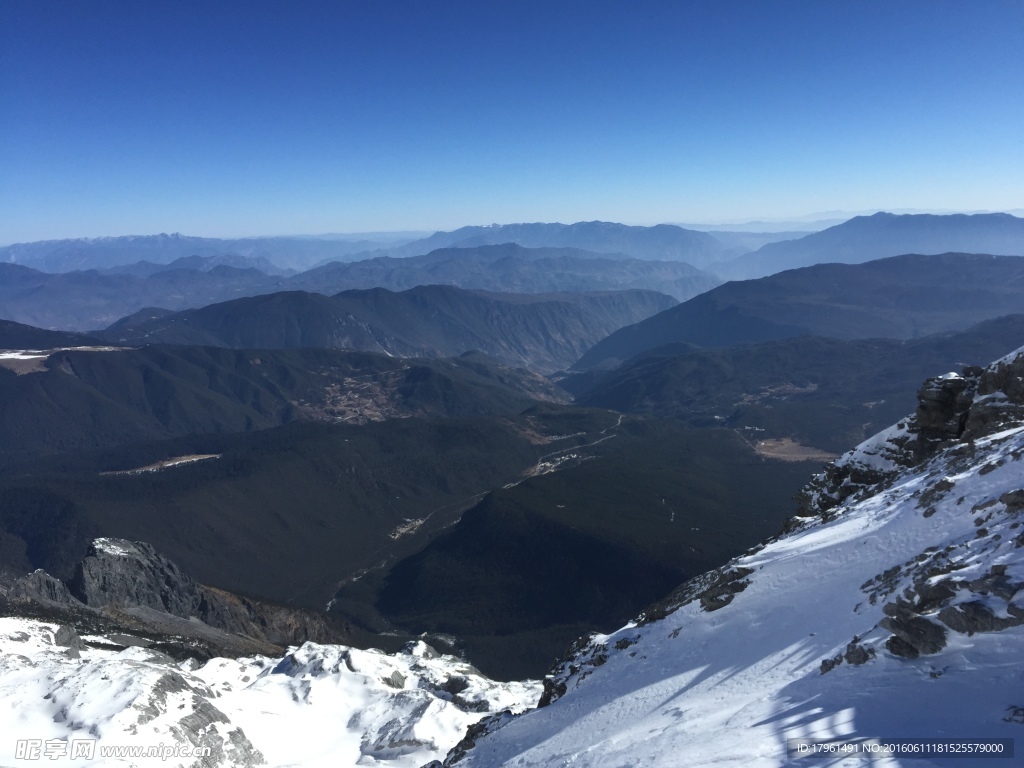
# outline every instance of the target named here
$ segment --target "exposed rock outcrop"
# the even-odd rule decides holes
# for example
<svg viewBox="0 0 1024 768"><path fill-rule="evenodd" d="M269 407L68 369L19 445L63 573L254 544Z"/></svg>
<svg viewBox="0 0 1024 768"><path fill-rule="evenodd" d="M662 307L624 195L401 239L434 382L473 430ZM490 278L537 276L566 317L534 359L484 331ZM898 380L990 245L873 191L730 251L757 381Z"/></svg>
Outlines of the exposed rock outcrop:
<svg viewBox="0 0 1024 768"><path fill-rule="evenodd" d="M349 638L348 625L322 615L252 599L200 584L147 543L105 538L95 539L67 585L40 569L14 580L6 593L7 614L32 615L108 631L117 625L130 632L149 634L160 649L177 657L190 656L199 658L246 653L277 653L285 646L307 642L337 642ZM159 639L165 634L201 641L199 645Z"/></svg>
<svg viewBox="0 0 1024 768"><path fill-rule="evenodd" d="M907 658L916 658L921 655L935 654L946 646L946 632L944 628L919 615L903 601L885 604L883 610L886 615L878 625L894 634L887 640L887 648L895 655Z"/></svg>
<svg viewBox="0 0 1024 768"><path fill-rule="evenodd" d="M32 573L15 580L8 593L8 599L19 601L34 601L64 605L71 605L81 603L71 593L67 586L63 582L40 569L38 569Z"/></svg>
<svg viewBox="0 0 1024 768"><path fill-rule="evenodd" d="M806 486L800 495L797 516L790 521L787 530L792 530L807 518L827 518L830 510L849 498L867 493L902 470L923 463L953 443L962 443L965 451L973 450L974 441L997 432L1009 425L1024 422L1024 356L1015 352L985 368L974 366L964 368L961 374L953 372L927 379L917 393L918 405L915 414L864 442L828 466Z"/></svg>

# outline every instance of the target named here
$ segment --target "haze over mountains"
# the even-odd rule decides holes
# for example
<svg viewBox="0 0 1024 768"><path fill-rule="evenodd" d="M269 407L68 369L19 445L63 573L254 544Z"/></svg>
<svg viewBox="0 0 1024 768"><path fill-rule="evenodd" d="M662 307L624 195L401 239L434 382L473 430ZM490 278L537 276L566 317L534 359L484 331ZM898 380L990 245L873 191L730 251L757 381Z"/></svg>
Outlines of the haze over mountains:
<svg viewBox="0 0 1024 768"><path fill-rule="evenodd" d="M463 227L451 232L438 232L425 238L395 242L307 237L254 238L235 240L189 237L180 234L49 241L15 244L0 248L0 262L17 263L52 272L108 268L141 260L165 264L182 257L234 255L254 259L264 258L281 267L302 269L335 260L358 260L379 256L403 257L424 255L439 248L497 245L512 242L527 247L566 247L605 253L623 253L638 259L686 261L696 265L712 262L729 255L722 243L709 235L672 225L648 227L630 226L607 222L581 222L571 225L538 223Z"/></svg>
<svg viewBox="0 0 1024 768"><path fill-rule="evenodd" d="M853 263L907 253L931 254L952 251L1001 255L1024 255L1024 220L1008 213L974 214L897 214L882 212L834 221L831 226L805 231L778 232L766 222L751 222L742 230L719 227L703 231L665 224L647 227L596 221L571 224L529 223L466 227L415 239L401 233L373 235L375 239L355 240L337 236L224 239L188 237L179 234L48 241L0 246L0 262L17 263L47 272L116 268L142 261L162 265L193 256L218 259L211 264L258 268L270 275L283 270L304 270L336 261L362 261L380 257L403 258L426 255L434 250L514 243L527 248L573 248L594 253L616 254L649 261L683 261L731 279L758 277L791 268L829 262Z"/></svg>
<svg viewBox="0 0 1024 768"><path fill-rule="evenodd" d="M821 263L856 263L909 253L930 254L953 252L1024 256L1024 219L1005 213L964 215L895 214L881 212L870 216L859 216L827 229L796 239L767 244L728 263L716 265L716 272L727 279L748 279L772 274L785 270Z"/></svg>
<svg viewBox="0 0 1024 768"><path fill-rule="evenodd" d="M9 320L45 328L83 331L104 328L122 317L147 307L160 306L175 310L198 306L241 296L284 290L284 278L271 276L252 268L243 269L222 265L208 270L172 269L153 272L147 276L135 275L132 271L103 273L95 270L50 274L17 264L0 264L0 315Z"/></svg>
<svg viewBox="0 0 1024 768"><path fill-rule="evenodd" d="M382 257L349 263L336 262L290 277L267 274L240 257L182 257L165 266L146 261L99 271L47 274L16 264L0 264L0 315L18 322L50 328L89 330L101 328L145 308L186 309L241 297L293 290L332 294L346 289L379 287L399 290L430 284L452 285L469 289L521 293L608 291L636 289L658 291L683 301L720 283L718 279L683 262L640 261L617 254L596 254L575 249L528 249L512 244L441 250L423 256L400 259Z"/></svg>
<svg viewBox="0 0 1024 768"><path fill-rule="evenodd" d="M220 241L174 235L22 244L0 249L0 317L46 328L83 331L98 329L148 306L178 311L234 298L294 289L330 294L354 288L384 287L395 291L424 284L446 284L471 289L530 293L635 289L656 290L684 301L715 286L722 278L755 277L792 268L827 262L856 263L891 255L955 252L1018 255L1024 253L1024 220L1005 214L955 215L951 216L877 214L858 218L797 239L777 242L778 233L724 232L717 237L672 226L634 227L595 221L575 224L523 224L465 228L382 249L333 255L318 267L296 274L278 264L310 264L289 255L292 242L300 254L317 244L342 242L309 238L239 241ZM284 258L275 261L269 243L279 249ZM27 269L46 268L60 275Z"/></svg>
<svg viewBox="0 0 1024 768"><path fill-rule="evenodd" d="M441 248L425 255L402 258L381 257L346 263L337 262L307 271L288 282L296 288L326 293L355 288L383 287L392 290L402 290L420 285L442 284L471 289L519 293L645 289L659 291L682 301L710 289L721 282L718 278L683 261L646 260L628 257L620 253L599 253L573 248L538 247L530 249L514 243L468 247Z"/></svg>
<svg viewBox="0 0 1024 768"><path fill-rule="evenodd" d="M439 232L427 238L388 250L390 256L408 256L419 255L438 248L467 247L513 243L526 247L567 247L604 253L622 253L637 259L683 261L701 267L723 258L726 254L726 247L713 237L705 233L665 224L650 227L632 226L608 222L593 221L567 225L556 223L531 223L465 227L449 232Z"/></svg>
<svg viewBox="0 0 1024 768"><path fill-rule="evenodd" d="M217 257L231 255L257 260L266 260L281 268L305 269L315 263L329 259L340 258L386 244L376 240L347 240L328 237L279 237L232 239L205 238L175 234L166 234L56 240L14 244L0 247L0 262L18 263L47 272L65 272L77 270L106 269L141 261L164 264L192 256Z"/></svg>

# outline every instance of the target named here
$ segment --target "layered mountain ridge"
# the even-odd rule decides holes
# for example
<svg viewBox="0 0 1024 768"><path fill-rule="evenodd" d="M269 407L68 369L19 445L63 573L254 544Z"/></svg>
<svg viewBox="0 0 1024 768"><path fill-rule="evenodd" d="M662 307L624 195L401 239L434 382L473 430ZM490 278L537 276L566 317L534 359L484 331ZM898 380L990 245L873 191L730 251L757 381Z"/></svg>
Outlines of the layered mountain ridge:
<svg viewBox="0 0 1024 768"><path fill-rule="evenodd" d="M688 343L704 347L723 347L810 335L847 339L866 338L916 338L940 332L960 330L987 319L1020 312L1024 304L1024 258L957 253L933 255L909 254L857 264L823 264L786 271L759 279L727 283L635 325L623 327L593 347L573 365L573 369L610 368L666 344Z"/></svg>
<svg viewBox="0 0 1024 768"><path fill-rule="evenodd" d="M379 288L398 291L424 285L450 285L466 289L510 293L543 293L653 290L684 300L719 284L721 280L682 261L646 261L614 253L595 253L572 248L529 248L507 243L501 245L441 249L424 255L400 258L378 257L355 262L335 262L297 274L286 273L261 260L230 256L183 257L165 265L144 261L112 268L51 274L19 264L0 263L0 317L47 328L81 331L105 327L122 317L155 308L178 311L239 298L295 290L331 295L345 290Z"/></svg>
<svg viewBox="0 0 1024 768"><path fill-rule="evenodd" d="M683 261L638 259L621 253L588 251L577 248L529 247L507 242L491 245L440 248L424 255L399 258L385 256L350 262L334 262L308 271L291 279L288 284L296 288L326 293L344 290L377 287L398 291L421 285L452 285L467 289L519 293L577 292L640 289L655 290L681 300L686 300L719 284L718 278Z"/></svg>
<svg viewBox="0 0 1024 768"><path fill-rule="evenodd" d="M398 235L387 239L359 240L325 237L284 237L246 238L233 240L184 236L180 234L44 241L0 247L0 262L16 263L59 272L81 269L108 268L143 260L166 264L183 257L234 256L255 260L264 259L282 267L304 269L335 260L349 261L384 256L399 258L423 255L440 248L462 248L513 243L528 247L574 248L605 253L623 253L638 259L685 261L699 266L729 256L729 252L722 243L706 233L671 225L631 226L609 222L593 221L570 224L534 223L463 227L450 232L436 232L424 238L412 239Z"/></svg>
<svg viewBox="0 0 1024 768"><path fill-rule="evenodd" d="M930 254L958 252L1024 256L1024 219L1007 213L934 215L930 214L896 214L880 212L869 216L858 216L830 228L796 239L767 244L730 262L715 265L714 270L725 278L740 279L756 278L786 270L822 263L857 263L909 253Z"/></svg>

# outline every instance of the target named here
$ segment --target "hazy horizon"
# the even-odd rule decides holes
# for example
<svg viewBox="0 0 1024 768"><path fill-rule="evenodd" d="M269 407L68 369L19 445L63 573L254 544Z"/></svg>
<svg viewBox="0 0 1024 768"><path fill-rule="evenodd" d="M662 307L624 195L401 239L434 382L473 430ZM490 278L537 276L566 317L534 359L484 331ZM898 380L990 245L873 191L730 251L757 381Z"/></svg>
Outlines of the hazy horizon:
<svg viewBox="0 0 1024 768"><path fill-rule="evenodd" d="M613 222L633 226L652 226L658 224L666 224L699 231L771 232L792 230L806 232L819 231L855 217L882 212L897 214L970 215L996 213L1005 213L1018 217L1024 217L1024 209L1011 209L999 211L983 210L962 211L942 209L923 210L919 209L868 209L861 211L830 211L780 218L757 217L713 222L656 222L652 224L639 224L612 220ZM0 242L0 247L52 240L95 240L107 238L171 235L230 240L290 238L363 240L380 241L425 238L437 232L456 230L464 226L497 226L528 223L552 223L571 224L579 222L507 222L469 223L446 229L376 231L372 232L293 232L230 234L182 232L133 232L127 233L73 236L60 238L43 238L33 241ZM759 225L764 225L764 229L748 228ZM580 221L595 221L594 218Z"/></svg>
<svg viewBox="0 0 1024 768"><path fill-rule="evenodd" d="M665 4L581 3L330 5L311 3L81 4L47 0L16 0L0 5L0 93L11 118L0 127L0 243L168 232L214 237L281 236L286 234L449 230L476 222L582 221L735 223L797 219L793 212L886 210L991 211L1024 209L1024 145L1017 127L1024 123L1024 71L1018 51L1024 5L939 2Z"/></svg>

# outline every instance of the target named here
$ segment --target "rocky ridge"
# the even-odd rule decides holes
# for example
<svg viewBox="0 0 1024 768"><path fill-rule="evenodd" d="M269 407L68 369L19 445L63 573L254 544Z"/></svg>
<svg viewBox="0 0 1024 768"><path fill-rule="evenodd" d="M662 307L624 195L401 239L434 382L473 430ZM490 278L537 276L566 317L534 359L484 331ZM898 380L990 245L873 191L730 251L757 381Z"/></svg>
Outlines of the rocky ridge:
<svg viewBox="0 0 1024 768"><path fill-rule="evenodd" d="M244 597L200 584L148 544L112 538L95 539L67 584L41 570L13 579L0 597L0 609L4 615L28 615L53 619L78 627L81 631L114 629L150 636L150 644L177 655L204 658L213 656L280 652L284 647L309 641L334 642L348 638L348 627L321 615Z"/></svg>
<svg viewBox="0 0 1024 768"><path fill-rule="evenodd" d="M972 453L977 440L1024 421L1024 357L1017 350L985 368L975 366L965 367L961 373L951 372L926 380L917 393L919 404L914 414L862 443L833 463L811 481L801 494L798 512L791 525L798 525L805 519L828 518L831 509L847 499L863 497L879 484L889 481L904 469L919 465L949 447L958 444L965 452Z"/></svg>

